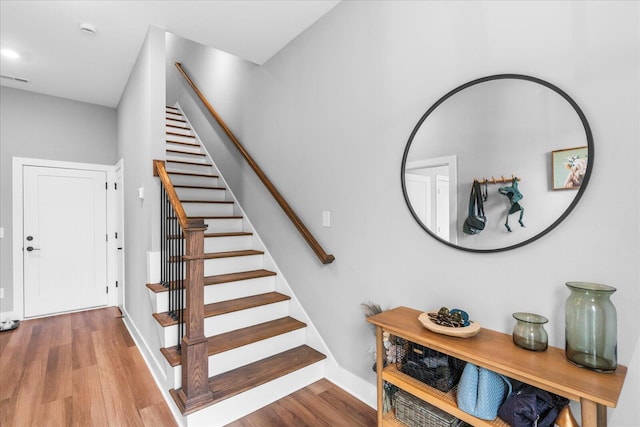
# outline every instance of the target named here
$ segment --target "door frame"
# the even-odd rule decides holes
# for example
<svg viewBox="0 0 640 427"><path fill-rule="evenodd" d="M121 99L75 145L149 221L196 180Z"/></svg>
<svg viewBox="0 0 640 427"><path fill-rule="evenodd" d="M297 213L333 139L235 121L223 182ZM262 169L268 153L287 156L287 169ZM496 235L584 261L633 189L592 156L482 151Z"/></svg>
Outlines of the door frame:
<svg viewBox="0 0 640 427"><path fill-rule="evenodd" d="M106 173L107 181L107 202L107 233L109 237L107 243L107 282L108 290L107 306L117 305L117 295L115 286L116 266L116 241L113 237L116 229L117 212L116 195L113 184L115 180L115 166L111 165L92 164L29 158L13 157L12 162L12 215L13 237L13 292L14 298L13 303L14 315L19 319L24 319L24 289L23 228L23 166L29 166L100 171ZM117 289L122 292L122 288Z"/></svg>

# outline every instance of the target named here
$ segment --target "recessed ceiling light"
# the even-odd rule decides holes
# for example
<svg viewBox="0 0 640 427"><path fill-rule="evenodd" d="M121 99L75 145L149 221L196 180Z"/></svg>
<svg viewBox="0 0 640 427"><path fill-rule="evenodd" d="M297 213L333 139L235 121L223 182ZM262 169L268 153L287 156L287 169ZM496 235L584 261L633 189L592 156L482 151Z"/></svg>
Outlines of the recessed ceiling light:
<svg viewBox="0 0 640 427"><path fill-rule="evenodd" d="M20 54L17 52L13 50L7 48L3 48L0 50L0 54L5 57L12 59L18 59L20 58Z"/></svg>
<svg viewBox="0 0 640 427"><path fill-rule="evenodd" d="M95 25L87 23L83 23L80 25L80 29L82 33L87 35L94 36L96 35L96 29Z"/></svg>

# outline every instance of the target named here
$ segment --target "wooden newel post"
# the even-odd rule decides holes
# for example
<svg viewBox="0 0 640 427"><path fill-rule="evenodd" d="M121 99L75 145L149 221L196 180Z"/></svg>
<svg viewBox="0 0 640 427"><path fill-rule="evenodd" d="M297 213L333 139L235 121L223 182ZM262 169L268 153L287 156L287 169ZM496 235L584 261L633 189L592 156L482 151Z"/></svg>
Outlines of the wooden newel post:
<svg viewBox="0 0 640 427"><path fill-rule="evenodd" d="M206 227L203 220L188 220L188 226L184 228L185 244L185 270L186 274L184 283L186 294L185 314L184 318L185 326L185 334L182 340L182 388L177 393L178 403L183 414L186 415L204 406L213 399L212 393L209 389L208 382L208 347L207 340L204 334L204 234Z"/></svg>

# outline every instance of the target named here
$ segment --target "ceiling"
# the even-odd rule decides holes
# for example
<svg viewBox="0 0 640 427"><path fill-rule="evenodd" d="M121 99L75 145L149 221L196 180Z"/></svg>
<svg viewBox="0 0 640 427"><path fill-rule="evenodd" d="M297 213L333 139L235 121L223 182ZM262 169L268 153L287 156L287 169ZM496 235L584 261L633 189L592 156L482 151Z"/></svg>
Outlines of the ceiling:
<svg viewBox="0 0 640 427"><path fill-rule="evenodd" d="M10 48L21 54L17 61L0 56L0 85L111 107L116 107L150 25L154 26L208 46L227 52L261 65L307 28L338 4L340 0L256 0L174 1L170 0L114 1L60 1L50 0L28 1L0 0L0 43L2 48ZM82 23L92 24L96 29L96 35L88 35L79 30ZM27 79L28 83L18 81L8 77Z"/></svg>

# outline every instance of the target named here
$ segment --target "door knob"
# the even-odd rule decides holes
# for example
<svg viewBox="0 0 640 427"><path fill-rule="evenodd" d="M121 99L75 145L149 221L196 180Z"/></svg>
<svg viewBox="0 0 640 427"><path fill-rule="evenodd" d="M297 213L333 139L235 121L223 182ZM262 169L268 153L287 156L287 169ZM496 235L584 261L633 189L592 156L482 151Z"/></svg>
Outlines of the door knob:
<svg viewBox="0 0 640 427"><path fill-rule="evenodd" d="M29 246L25 249L30 252L33 251L38 251L41 249L39 248L35 248L31 246Z"/></svg>
<svg viewBox="0 0 640 427"><path fill-rule="evenodd" d="M27 241L31 241L33 240L33 236L27 236L26 239Z"/></svg>

